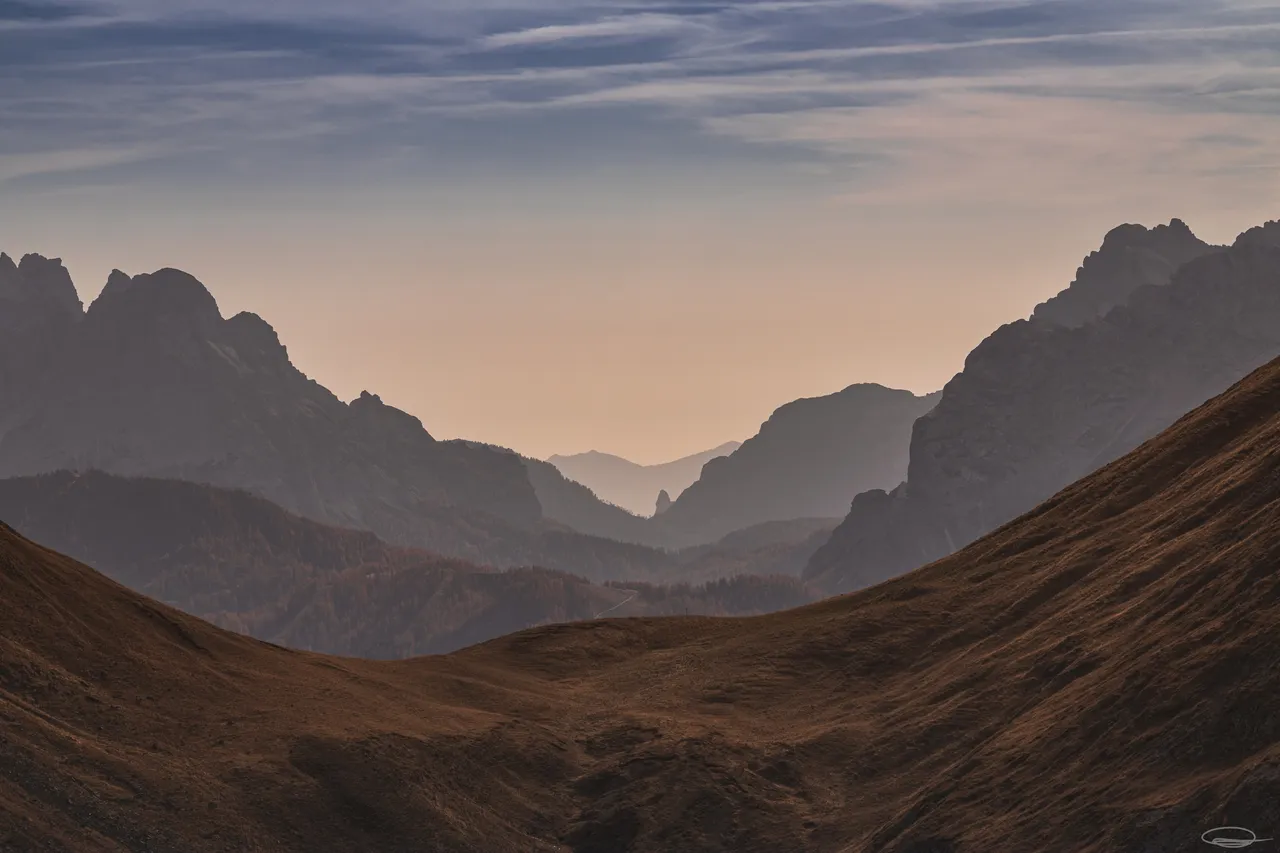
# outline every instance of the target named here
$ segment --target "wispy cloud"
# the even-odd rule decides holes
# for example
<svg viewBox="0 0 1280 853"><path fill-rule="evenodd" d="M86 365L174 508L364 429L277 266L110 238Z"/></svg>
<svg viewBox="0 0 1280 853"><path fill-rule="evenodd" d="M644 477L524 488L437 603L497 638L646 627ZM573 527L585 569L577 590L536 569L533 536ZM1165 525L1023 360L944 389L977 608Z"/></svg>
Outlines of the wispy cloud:
<svg viewBox="0 0 1280 853"><path fill-rule="evenodd" d="M512 46L546 44L565 41L589 39L596 40L603 39L612 40L674 35L701 28L684 17L666 14L641 13L632 15L608 17L593 21L580 23L547 25L489 35L480 41L483 46L497 48Z"/></svg>
<svg viewBox="0 0 1280 853"><path fill-rule="evenodd" d="M32 152L20 154L0 154L0 184L34 177L88 172L101 168L146 160L155 153L144 148L130 149L116 149L102 148L80 149L61 148L45 152Z"/></svg>
<svg viewBox="0 0 1280 853"><path fill-rule="evenodd" d="M231 165L277 175L304 161L393 158L401 169L408 151L420 150L422 176L455 170L501 134L518 169L520 139L568 162L602 143L583 131L593 112L607 111L614 125L663 143L663 157L708 156L708 139L736 153L797 164L855 165L861 174L879 169L878 180L940 187L956 169L1006 169L1011 158L1057 157L1063 169L1118 168L1126 156L1103 151L1137 141L1165 152L1173 131L1182 168L1208 175L1224 157L1237 168L1272 169L1265 151L1280 104L1280 3L1257 0L925 0L771 0L713 3L604 0L374 0L370 3L118 0L74 5L33 0L0 0L0 54L0 147L10 159L0 182L60 172L13 165L58 160L117 168L124 150L162 158L197 156L208 171ZM1120 122L1127 131L1099 142L1079 122ZM1197 130L1178 132L1179 115ZM561 145L543 144L558 131ZM1213 145L1211 158L1193 152Z"/></svg>

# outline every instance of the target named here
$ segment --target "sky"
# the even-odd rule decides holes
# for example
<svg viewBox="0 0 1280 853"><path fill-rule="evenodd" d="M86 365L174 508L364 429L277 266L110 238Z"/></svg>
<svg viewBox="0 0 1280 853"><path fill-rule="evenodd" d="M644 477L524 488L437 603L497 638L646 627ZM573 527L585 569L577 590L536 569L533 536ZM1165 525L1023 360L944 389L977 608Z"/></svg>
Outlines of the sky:
<svg viewBox="0 0 1280 853"><path fill-rule="evenodd" d="M1115 224L1184 221L1215 243L1280 214L1280 0L738 0L363 0L0 0L0 250L63 257L87 302L116 267L135 274L174 265L204 280L227 316L250 309L274 325L298 367L346 400L366 389L418 416L436 437L487 440L537 457L599 449L651 464L750 436L777 405L868 381L925 393L944 386L982 337L1067 286L1080 262Z"/></svg>

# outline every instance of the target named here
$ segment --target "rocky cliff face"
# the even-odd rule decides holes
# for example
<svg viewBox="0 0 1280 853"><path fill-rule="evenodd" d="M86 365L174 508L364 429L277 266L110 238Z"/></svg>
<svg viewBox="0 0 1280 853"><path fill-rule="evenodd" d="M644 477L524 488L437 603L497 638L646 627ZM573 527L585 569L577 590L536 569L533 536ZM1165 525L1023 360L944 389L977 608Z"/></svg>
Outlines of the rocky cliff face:
<svg viewBox="0 0 1280 853"><path fill-rule="evenodd" d="M132 277L116 271L83 317L69 277L58 262L25 259L18 268L7 258L0 262L0 298L23 307L25 312L0 311L2 321L37 330L23 339L5 336L4 376L25 376L25 386L6 379L8 402L0 426L0 476L26 475L65 469L97 469L123 475L166 477L245 489L317 521L376 531L397 542L411 537L417 520L448 508L483 514L511 525L529 527L541 519L541 509L520 461L504 454L433 439L418 420L366 393L348 405L295 368L271 326L251 313L223 319L212 295L191 275L172 269ZM31 340L56 340L56 346L34 347Z"/></svg>
<svg viewBox="0 0 1280 853"><path fill-rule="evenodd" d="M752 438L731 455L711 460L704 466L701 477L652 522L670 544L682 546L711 542L733 531L767 521L844 516L855 494L871 488L891 488L905 477L912 423L936 404L939 395L921 396L872 384L860 384L828 396L796 401L778 409Z"/></svg>
<svg viewBox="0 0 1280 853"><path fill-rule="evenodd" d="M913 425L907 481L892 491L873 491L857 496L846 519L810 562L804 575L833 593L870 585L947 555L1037 505L1061 488L1136 447L1186 413L1280 353L1280 243L1275 226L1246 232L1233 246L1202 252L1179 268L1166 285L1150 282L1128 290L1127 303L1081 325L1063 324L1040 315L999 328L970 354L962 371L944 388L939 405ZM1083 305L1087 300L1071 298L1058 303Z"/></svg>

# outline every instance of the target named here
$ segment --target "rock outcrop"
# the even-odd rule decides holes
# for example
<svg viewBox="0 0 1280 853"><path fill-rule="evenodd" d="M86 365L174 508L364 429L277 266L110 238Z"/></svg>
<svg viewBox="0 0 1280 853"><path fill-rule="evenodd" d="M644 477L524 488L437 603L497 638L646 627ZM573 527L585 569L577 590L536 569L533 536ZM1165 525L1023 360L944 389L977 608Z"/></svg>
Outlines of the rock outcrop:
<svg viewBox="0 0 1280 853"><path fill-rule="evenodd" d="M660 491L657 497L655 505L655 516L662 514L669 510L673 502L665 489Z"/></svg>
<svg viewBox="0 0 1280 853"><path fill-rule="evenodd" d="M1280 353L1280 244L1270 241L1275 229L1254 229L1230 247L1203 252L1181 266L1168 283L1121 284L1115 292L1128 292L1127 302L1080 326L1051 321L1043 313L999 328L969 355L963 371L945 386L938 406L914 424L907 481L891 491L875 490L857 496L845 521L811 560L804 575L834 593L870 585L945 556L1036 506L1061 488L1140 445L1189 411ZM1081 305L1090 300L1060 297L1059 305ZM1140 278L1150 266L1133 267Z"/></svg>

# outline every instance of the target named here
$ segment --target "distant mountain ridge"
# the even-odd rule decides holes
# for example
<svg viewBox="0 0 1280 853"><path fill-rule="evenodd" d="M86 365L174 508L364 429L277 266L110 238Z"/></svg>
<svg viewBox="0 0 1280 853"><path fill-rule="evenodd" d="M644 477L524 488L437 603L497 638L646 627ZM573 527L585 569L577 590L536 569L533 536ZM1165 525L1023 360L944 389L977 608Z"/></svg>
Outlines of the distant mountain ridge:
<svg viewBox="0 0 1280 853"><path fill-rule="evenodd" d="M777 409L755 435L729 456L713 459L704 466L700 478L652 522L670 542L683 546L712 541L740 529L770 521L844 516L855 494L871 488L892 488L906 477L912 423L935 406L940 394L923 395L864 382L830 395L794 401Z"/></svg>
<svg viewBox="0 0 1280 853"><path fill-rule="evenodd" d="M1032 508L1066 485L1138 446L1183 415L1280 353L1280 223L1271 223L1244 233L1231 247L1213 247L1199 241L1178 221L1153 229L1127 225L1113 231L1077 277L1078 294L1066 291L1038 308L1031 318L1001 326L969 355L963 371L948 383L936 408L913 426L907 481L893 490L871 490L857 496L846 519L811 560L804 575L833 593L869 586L947 555ZM1164 272L1179 259L1187 259L1170 274Z"/></svg>
<svg viewBox="0 0 1280 853"><path fill-rule="evenodd" d="M741 446L741 442L731 441L712 449L680 458L669 462L650 465L641 465L619 456L592 450L582 454L550 456L547 460L569 479L587 486L600 498L642 516L653 516L658 493L665 491L671 496L677 496L698 479L704 465L710 460L731 454Z"/></svg>

